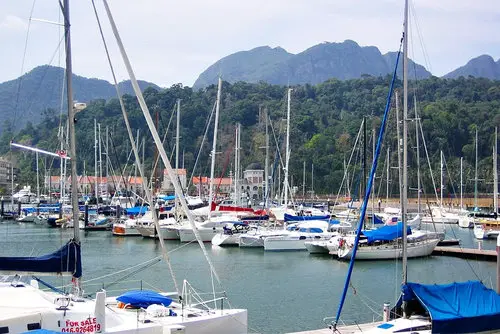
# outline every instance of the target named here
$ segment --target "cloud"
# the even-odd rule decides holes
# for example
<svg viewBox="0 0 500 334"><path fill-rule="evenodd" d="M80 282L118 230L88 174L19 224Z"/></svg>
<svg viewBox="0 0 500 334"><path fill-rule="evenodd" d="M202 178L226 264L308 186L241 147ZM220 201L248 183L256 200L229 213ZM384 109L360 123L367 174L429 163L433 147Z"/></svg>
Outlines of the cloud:
<svg viewBox="0 0 500 334"><path fill-rule="evenodd" d="M251 1L203 0L168 1L162 0L108 0L114 17L137 77L165 86L180 82L191 86L202 71L221 58L235 52L266 45L273 47L280 46L292 53L298 53L323 41L338 42L351 39L363 46L377 46L383 53L397 50L401 36L404 4L403 0L255 0ZM500 13L499 0L412 0L414 12L410 17L410 56L420 63L425 64L422 49L424 44L433 74L442 75L464 64L470 59L485 52L498 59L500 55ZM71 7L74 72L88 77L111 78L90 1L73 1ZM8 45L12 52L0 54L0 63L14 65L5 67L0 76L0 82L19 76L20 59L24 45L27 22L19 17L28 17L31 9L29 1L10 1L0 8L0 27L0 45ZM31 24L25 71L30 66L46 64L56 49L61 35L60 28L37 22ZM96 2L119 80L127 78L100 0ZM33 15L43 19L57 21L61 19L57 3L38 1ZM20 30L14 34L13 26Z"/></svg>
<svg viewBox="0 0 500 334"><path fill-rule="evenodd" d="M0 30L7 29L5 30L14 31L26 31L28 26L27 22L19 17L14 15L6 15L0 23Z"/></svg>

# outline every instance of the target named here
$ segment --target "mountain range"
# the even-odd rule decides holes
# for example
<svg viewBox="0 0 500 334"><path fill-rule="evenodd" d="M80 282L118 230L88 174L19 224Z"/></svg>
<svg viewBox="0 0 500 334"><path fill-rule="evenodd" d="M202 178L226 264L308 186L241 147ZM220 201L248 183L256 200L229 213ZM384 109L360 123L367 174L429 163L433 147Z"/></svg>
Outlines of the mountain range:
<svg viewBox="0 0 500 334"><path fill-rule="evenodd" d="M244 81L254 83L262 81L272 84L286 85L307 84L317 84L332 78L343 80L359 78L365 75L376 76L383 76L392 73L395 64L397 53L393 52L382 54L376 46L360 46L352 40L347 40L341 43L321 43L297 54L290 53L280 47L272 48L268 46L261 46L248 51L242 51L226 56L207 68L198 78L193 85L193 89L199 89L216 83L218 75L221 74L224 80L231 82ZM491 79L500 79L500 60L495 63L491 56L484 55L473 59L463 66L445 75L444 78L457 78L461 76L468 76L485 77ZM409 69L411 77L426 78L432 75L424 66L417 64L410 60ZM398 69L398 76L402 74L402 65Z"/></svg>
<svg viewBox="0 0 500 334"><path fill-rule="evenodd" d="M59 67L44 65L35 68L16 79L9 81L0 84L0 129L4 126L6 121L10 122L16 130L22 128L29 122L36 124L41 120L43 111L49 108L60 110L62 85L64 78L64 69ZM87 78L77 75L73 75L72 79L74 96L75 101L87 102L97 99L109 99L116 96L115 86L104 80L92 78ZM122 94L132 94L133 90L130 81L124 81L119 84L119 88ZM157 85L144 81L139 81L139 86L143 89L150 87L161 89ZM64 94L62 100L65 101L65 96Z"/></svg>
<svg viewBox="0 0 500 334"><path fill-rule="evenodd" d="M222 74L223 80L232 83L242 81L253 83L261 81L280 85L317 84L332 78L343 80L360 78L366 75L375 76L384 76L392 72L396 61L397 52L381 53L377 47L371 46L362 47L352 40L347 40L341 43L323 43L313 46L298 54L292 54L280 47L261 46L248 51L241 51L227 56L217 61L200 74L193 86L194 89L200 89L216 83L218 75ZM16 79L0 83L0 133L8 120L17 129L23 128L28 122L36 124L41 120L43 111L49 108L60 110L62 84L64 77L64 69L47 65L36 67L36 68ZM73 88L75 100L85 102L97 99L108 99L116 96L115 87L104 80L73 75ZM496 61L490 56L482 55L471 60L465 65L445 75L444 78L455 78L472 76L500 80L500 60ZM425 67L409 60L410 77L425 78L433 76ZM129 80L119 83L121 94L134 94ZM158 86L148 81L138 81L141 89L149 88L162 89ZM398 74L402 73L402 66L399 66Z"/></svg>

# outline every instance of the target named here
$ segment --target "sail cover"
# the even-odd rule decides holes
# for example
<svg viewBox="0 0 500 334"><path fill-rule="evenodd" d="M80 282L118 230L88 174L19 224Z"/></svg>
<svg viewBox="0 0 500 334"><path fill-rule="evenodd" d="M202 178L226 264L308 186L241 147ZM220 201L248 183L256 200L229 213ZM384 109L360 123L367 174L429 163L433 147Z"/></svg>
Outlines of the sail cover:
<svg viewBox="0 0 500 334"><path fill-rule="evenodd" d="M151 305L156 304L165 306L169 306L173 300L166 296L160 294L156 292L148 290L135 290L124 293L115 299L125 304L137 307L146 308Z"/></svg>
<svg viewBox="0 0 500 334"><path fill-rule="evenodd" d="M82 276L81 253L80 245L71 240L68 243L53 253L37 257L0 257L0 271L12 273L16 272L29 273L69 273L73 275L73 277L78 278Z"/></svg>
<svg viewBox="0 0 500 334"><path fill-rule="evenodd" d="M376 241L390 241L399 238L403 237L403 223L399 221L397 225L389 225L383 226L375 230L363 230L362 232L367 238L369 243ZM411 231L410 227L407 227L407 235L411 235Z"/></svg>
<svg viewBox="0 0 500 334"><path fill-rule="evenodd" d="M417 300L429 313L432 321L432 333L474 333L486 331L494 331L500 329L500 296L493 290L486 287L479 281L468 281L457 283L438 285L426 285L415 283L407 283L403 288L403 300L408 301L413 301Z"/></svg>
<svg viewBox="0 0 500 334"><path fill-rule="evenodd" d="M302 221L321 220L329 220L331 216L327 215L323 215L307 216L298 216L292 215L285 213L284 216L284 221L287 222L297 222Z"/></svg>

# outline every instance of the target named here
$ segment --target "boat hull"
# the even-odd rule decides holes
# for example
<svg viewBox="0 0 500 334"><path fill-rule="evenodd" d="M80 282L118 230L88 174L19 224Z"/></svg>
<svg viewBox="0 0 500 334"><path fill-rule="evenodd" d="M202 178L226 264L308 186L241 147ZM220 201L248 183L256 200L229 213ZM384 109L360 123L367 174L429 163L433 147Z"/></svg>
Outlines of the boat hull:
<svg viewBox="0 0 500 334"><path fill-rule="evenodd" d="M238 246L239 244L240 234L231 234L219 233L215 235L214 236L211 241L212 245L217 246Z"/></svg>
<svg viewBox="0 0 500 334"><path fill-rule="evenodd" d="M366 246L358 247L356 255L356 260L379 260L400 259L403 255L401 244L388 243L376 246ZM412 258L430 256L437 245L440 239L434 239L432 240L421 241L413 243L408 243L407 252L407 257ZM338 250L339 259L349 260L352 256L352 247L340 247Z"/></svg>
<svg viewBox="0 0 500 334"><path fill-rule="evenodd" d="M222 228L219 229L215 228L198 228L198 232L202 241L205 242L211 242L212 238L218 233L222 231ZM178 229L179 234L179 238L181 242L189 242L196 241L196 237L192 229L188 228L182 228Z"/></svg>
<svg viewBox="0 0 500 334"><path fill-rule="evenodd" d="M331 234L326 235L294 235L292 236L288 235L276 236L271 236L264 238L264 251L303 251L307 250L305 245L305 241L312 241L327 240L331 238Z"/></svg>
<svg viewBox="0 0 500 334"><path fill-rule="evenodd" d="M239 238L239 247L246 248L260 248L264 247L264 240L263 236L256 234L241 234Z"/></svg>
<svg viewBox="0 0 500 334"><path fill-rule="evenodd" d="M327 241L305 241L304 244L307 250L310 254L327 254L329 253L329 249L327 247Z"/></svg>

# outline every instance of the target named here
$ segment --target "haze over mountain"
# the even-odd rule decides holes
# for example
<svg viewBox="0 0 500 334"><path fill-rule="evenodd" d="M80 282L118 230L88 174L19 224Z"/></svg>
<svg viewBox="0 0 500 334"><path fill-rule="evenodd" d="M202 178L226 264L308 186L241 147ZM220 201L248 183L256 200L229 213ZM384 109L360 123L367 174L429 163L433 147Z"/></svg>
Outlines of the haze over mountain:
<svg viewBox="0 0 500 334"><path fill-rule="evenodd" d="M500 80L500 58L496 63L491 56L487 55L482 55L472 59L465 65L445 75L444 78L457 78L461 76L466 77L471 76L478 77L482 77L494 80Z"/></svg>
<svg viewBox="0 0 500 334"><path fill-rule="evenodd" d="M17 79L5 82L0 84L0 132L6 121L13 123L16 129L20 129L29 122L36 124L39 122L42 116L42 112L48 108L53 108L59 110L61 102L61 97L62 83L64 79L64 69L59 67L44 65L35 68ZM73 74L73 85L74 97L76 101L87 102L97 99L108 99L116 96L115 86L104 80L87 78ZM118 84L122 94L134 94L130 81L124 81ZM161 88L156 85L145 81L139 81L139 86L144 89L150 86L159 89ZM65 95L63 95L63 101L65 101Z"/></svg>
<svg viewBox="0 0 500 334"><path fill-rule="evenodd" d="M198 89L217 82L217 77L221 74L224 80L231 82L241 81L254 82L264 81L271 84L291 85L308 83L315 84L323 82L331 78L335 78L343 80L358 78L364 75L383 76L392 72L396 61L397 52L390 52L382 55L378 48L373 46L362 47L352 40L347 40L341 43L324 43L316 45L296 55L289 53L280 47L274 48L263 46L247 51L243 51L232 54L221 59L205 70L194 83L193 88ZM426 78L432 75L424 67L410 60L409 67L413 77ZM397 72L402 73L402 66Z"/></svg>

